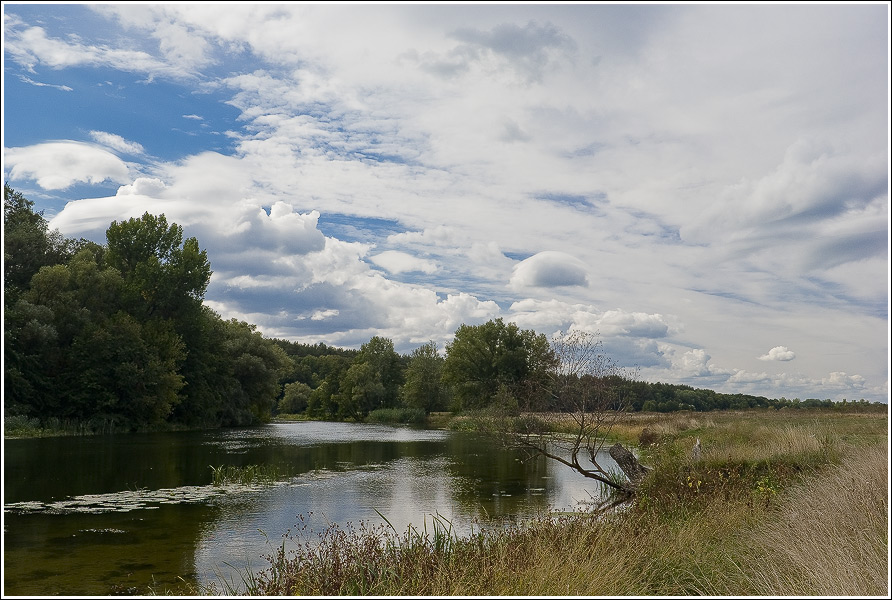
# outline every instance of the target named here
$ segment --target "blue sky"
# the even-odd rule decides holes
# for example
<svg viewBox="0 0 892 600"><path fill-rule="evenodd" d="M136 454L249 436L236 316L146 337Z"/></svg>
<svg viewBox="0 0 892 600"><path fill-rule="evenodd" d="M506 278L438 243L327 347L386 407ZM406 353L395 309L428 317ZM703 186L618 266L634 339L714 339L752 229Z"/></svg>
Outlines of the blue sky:
<svg viewBox="0 0 892 600"><path fill-rule="evenodd" d="M252 321L268 336L357 348L374 335L387 336L404 353L431 339L444 348L458 326L500 317L548 335L575 327L598 333L608 353L643 379L773 397L887 400L889 353L889 4L827 5L629 5L125 4L24 4L4 3L3 178L35 203L64 235L102 241L110 221L162 212L207 249L214 273L205 301L224 317Z"/></svg>

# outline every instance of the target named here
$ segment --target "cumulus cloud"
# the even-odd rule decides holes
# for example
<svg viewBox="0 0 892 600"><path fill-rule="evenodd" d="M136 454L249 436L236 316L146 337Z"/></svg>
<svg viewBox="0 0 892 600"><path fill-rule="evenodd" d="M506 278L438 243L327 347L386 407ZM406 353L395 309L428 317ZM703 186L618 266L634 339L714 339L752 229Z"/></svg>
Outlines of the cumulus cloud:
<svg viewBox="0 0 892 600"><path fill-rule="evenodd" d="M711 357L702 349L693 349L683 354L681 358L681 362L680 366L683 372L691 376L706 376L711 374L711 370L709 364Z"/></svg>
<svg viewBox="0 0 892 600"><path fill-rule="evenodd" d="M153 197L157 197L165 191L166 185L158 178L138 177L130 184L119 187L116 193L117 196L138 195Z"/></svg>
<svg viewBox="0 0 892 600"><path fill-rule="evenodd" d="M9 148L5 150L5 158L10 180L34 180L44 190L62 190L76 183L89 183L94 184L109 181L126 184L130 179L129 171L126 164L116 156L104 149L91 144L72 141L60 141L43 143L25 147Z"/></svg>
<svg viewBox="0 0 892 600"><path fill-rule="evenodd" d="M738 370L728 378L728 382L733 383L755 383L764 382L770 380L770 376L766 373L762 372L758 373L749 372L744 370Z"/></svg>
<svg viewBox="0 0 892 600"><path fill-rule="evenodd" d="M859 375L849 375L844 372L832 372L830 375L822 380L822 384L835 388L858 390L865 388L865 378Z"/></svg>
<svg viewBox="0 0 892 600"><path fill-rule="evenodd" d="M594 324L598 330L607 335L620 335L655 339L666 337L669 331L669 326L661 314L650 314L639 312L628 312L616 309L608 311L602 314Z"/></svg>
<svg viewBox="0 0 892 600"><path fill-rule="evenodd" d="M580 260L568 254L557 251L542 251L516 265L510 283L514 288L533 287L542 287L549 288L565 286L588 286L588 281L586 267Z"/></svg>
<svg viewBox="0 0 892 600"><path fill-rule="evenodd" d="M763 355L758 357L759 360L766 361L790 361L796 358L795 353L784 346L776 346Z"/></svg>

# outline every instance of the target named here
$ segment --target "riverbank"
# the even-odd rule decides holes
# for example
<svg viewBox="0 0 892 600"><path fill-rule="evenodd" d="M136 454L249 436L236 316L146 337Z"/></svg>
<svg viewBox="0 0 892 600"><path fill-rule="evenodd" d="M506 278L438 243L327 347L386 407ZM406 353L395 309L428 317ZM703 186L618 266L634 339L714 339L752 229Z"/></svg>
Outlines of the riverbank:
<svg viewBox="0 0 892 600"><path fill-rule="evenodd" d="M607 515L578 514L545 516L513 527L455 537L443 521L427 532L332 527L312 547L271 557L270 568L246 577L246 593L256 595L580 595L888 595L888 425L887 414L808 410L629 415L613 433L639 445L643 460L654 468L629 508ZM698 460L691 457L691 448L698 437L703 448ZM194 593L217 593L227 590L206 589Z"/></svg>

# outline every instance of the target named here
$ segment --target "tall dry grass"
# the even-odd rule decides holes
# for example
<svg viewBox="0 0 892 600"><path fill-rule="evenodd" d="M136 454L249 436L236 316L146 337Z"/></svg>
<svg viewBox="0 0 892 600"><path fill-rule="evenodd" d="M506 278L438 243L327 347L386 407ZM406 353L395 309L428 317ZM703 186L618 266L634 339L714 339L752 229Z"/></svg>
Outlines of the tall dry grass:
<svg viewBox="0 0 892 600"><path fill-rule="evenodd" d="M727 578L721 578L711 585L717 593L741 595L862 596L868 595L889 596L888 533L888 452L886 446L875 445L856 450L845 459L840 467L831 469L785 492L781 505L757 526L745 532L734 546L734 553L723 557L730 566Z"/></svg>

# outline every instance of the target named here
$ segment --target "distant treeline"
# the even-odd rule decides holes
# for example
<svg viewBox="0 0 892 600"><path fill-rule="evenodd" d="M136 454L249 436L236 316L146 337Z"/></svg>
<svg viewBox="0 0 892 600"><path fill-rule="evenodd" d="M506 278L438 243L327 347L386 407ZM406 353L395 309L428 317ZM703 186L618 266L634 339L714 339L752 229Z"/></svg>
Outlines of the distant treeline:
<svg viewBox="0 0 892 600"><path fill-rule="evenodd" d="M21 194L4 185L4 415L57 423L74 423L89 431L238 426L267 421L276 414L303 414L312 418L366 420L370 414L388 411L393 420L419 420L432 411L461 411L497 406L511 410L566 410L551 391L559 364L545 336L496 319L477 326L461 325L443 354L434 342L423 344L406 356L397 353L391 340L376 335L358 350L265 338L250 323L224 319L202 303L212 267L195 238L183 239L182 227L150 214L109 225L106 244L62 238ZM843 406L828 400L790 400L714 392L681 385L644 383L613 375L601 379L601 386L636 411L658 411Z"/></svg>

